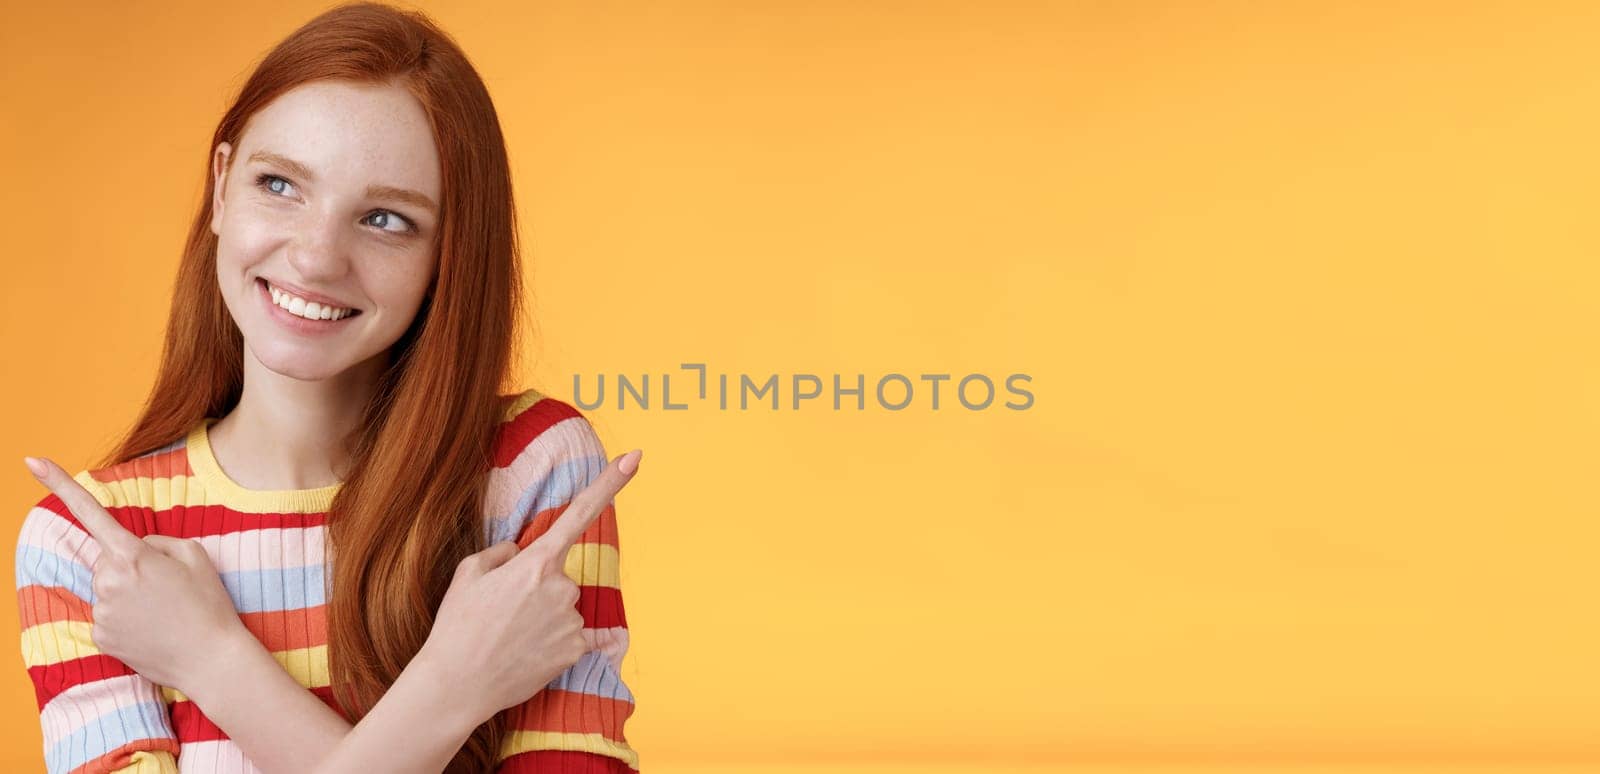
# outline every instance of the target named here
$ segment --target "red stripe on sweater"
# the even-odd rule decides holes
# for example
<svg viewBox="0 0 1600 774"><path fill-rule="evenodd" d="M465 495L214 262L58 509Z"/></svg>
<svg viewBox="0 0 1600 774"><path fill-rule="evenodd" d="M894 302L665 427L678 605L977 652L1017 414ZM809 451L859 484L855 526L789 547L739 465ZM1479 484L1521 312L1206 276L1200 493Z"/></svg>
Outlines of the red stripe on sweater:
<svg viewBox="0 0 1600 774"><path fill-rule="evenodd" d="M558 422L581 415L574 407L558 399L543 397L511 419L501 424L497 431L493 457L494 466L500 468L506 467L538 436Z"/></svg>
<svg viewBox="0 0 1600 774"><path fill-rule="evenodd" d="M298 528L321 526L326 523L327 512L307 513L241 512L222 505L188 506L179 504L160 512L145 506L119 505L105 509L120 524L138 537L160 534L183 538L230 534L251 529ZM34 506L50 510L87 535L87 531L59 497L52 493ZM119 484L114 480L105 485L113 488Z"/></svg>
<svg viewBox="0 0 1600 774"><path fill-rule="evenodd" d="M168 478L176 476L192 476L193 472L188 462L187 449L182 445L170 451L132 459L101 469L90 471L91 477L103 483L111 483L122 479L139 477L160 478Z"/></svg>
<svg viewBox="0 0 1600 774"><path fill-rule="evenodd" d="M213 504L202 506L176 505L169 509L157 512L147 508L120 507L107 509L121 521L134 521L132 513L125 519L118 511L144 511L137 518L147 524L153 524L157 533L182 538L192 538L217 535L225 535L253 529L300 529L326 525L327 512L303 513L241 512L222 505Z"/></svg>
<svg viewBox="0 0 1600 774"><path fill-rule="evenodd" d="M627 627L620 589L601 586L579 585L580 596L576 606L583 617L585 628Z"/></svg>
<svg viewBox="0 0 1600 774"><path fill-rule="evenodd" d="M239 617L247 629L270 651L284 651L328 644L328 638L326 605L283 610L240 613Z"/></svg>
<svg viewBox="0 0 1600 774"><path fill-rule="evenodd" d="M64 661L53 664L30 667L28 671L35 688L37 703L40 711L61 692L80 684L135 674L133 670L121 661L103 653Z"/></svg>
<svg viewBox="0 0 1600 774"><path fill-rule="evenodd" d="M617 534L617 522L614 503L609 503L604 506L578 538L577 544L591 543L609 545L615 548L619 546ZM526 523L517 539L519 548L525 548L546 532L557 519L564 513L571 503L567 502L541 511Z"/></svg>
<svg viewBox="0 0 1600 774"><path fill-rule="evenodd" d="M35 583L29 583L18 590L19 619L23 630L39 624L71 621L92 622L92 606L65 588L57 586L46 586Z"/></svg>

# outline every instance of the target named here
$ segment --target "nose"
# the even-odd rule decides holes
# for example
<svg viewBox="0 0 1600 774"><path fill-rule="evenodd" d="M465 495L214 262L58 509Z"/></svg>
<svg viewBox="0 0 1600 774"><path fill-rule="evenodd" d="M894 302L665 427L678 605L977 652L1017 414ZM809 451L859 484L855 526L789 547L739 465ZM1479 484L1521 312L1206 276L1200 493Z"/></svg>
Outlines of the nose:
<svg viewBox="0 0 1600 774"><path fill-rule="evenodd" d="M295 237L291 242L287 259L304 282L321 284L324 288L344 277L350 265L345 224L337 214L322 211L300 221Z"/></svg>

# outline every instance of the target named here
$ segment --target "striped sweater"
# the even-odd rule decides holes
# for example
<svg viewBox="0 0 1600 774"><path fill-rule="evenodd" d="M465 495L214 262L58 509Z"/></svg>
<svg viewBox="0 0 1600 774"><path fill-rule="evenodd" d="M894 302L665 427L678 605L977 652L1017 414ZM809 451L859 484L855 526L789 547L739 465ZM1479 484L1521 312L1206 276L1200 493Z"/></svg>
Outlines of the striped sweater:
<svg viewBox="0 0 1600 774"><path fill-rule="evenodd" d="M48 494L26 514L15 553L23 659L36 690L48 774L119 772L234 774L259 771L233 742L178 690L155 684L97 648L92 639L92 565L100 549L55 494ZM327 510L340 485L300 490L247 490L220 469L208 442L209 416L173 444L107 468L81 471L74 476L131 532L198 539L212 560L244 624L300 684L338 711L330 689L325 611L324 527ZM620 591L616 515L608 505L568 554L564 570L580 587L579 607L591 650L529 700L506 711L509 723L494 772L627 773L638 770L638 756L625 740L624 723L634 710L633 696L619 675L629 638ZM575 495L606 467L607 455L589 422L571 405L530 390L510 396L496 435L493 464L484 499L484 535L489 542L514 539L524 546L545 531Z"/></svg>

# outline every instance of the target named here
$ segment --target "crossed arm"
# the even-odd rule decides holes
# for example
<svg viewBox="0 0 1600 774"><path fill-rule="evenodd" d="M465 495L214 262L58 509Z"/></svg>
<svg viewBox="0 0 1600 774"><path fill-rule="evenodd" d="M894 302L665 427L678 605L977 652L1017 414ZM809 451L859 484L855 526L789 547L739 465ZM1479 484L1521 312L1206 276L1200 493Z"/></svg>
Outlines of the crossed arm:
<svg viewBox="0 0 1600 774"><path fill-rule="evenodd" d="M436 774L444 768L478 725L487 721L447 689L451 682L441 667L422 655L412 660L381 700L354 726L298 683L271 655L256 638L244 630L206 667L215 671L196 680L201 687L188 695L242 750L264 772L395 772L399 774Z"/></svg>
<svg viewBox="0 0 1600 774"><path fill-rule="evenodd" d="M111 496L99 491L68 491L76 509L54 494L41 500L25 521L18 543L17 566L24 660L35 686L44 728L46 765L53 774L89 767L100 770L175 773L180 744L157 684L99 648L91 634L96 601L89 581L95 554L106 545L95 536L138 542L98 506L111 507ZM269 773L366 774L372 771L439 773L500 701L478 690L462 690L464 660L424 646L375 706L354 726L301 684L251 632L242 629L208 646L188 648L181 691L258 768ZM617 670L628 641L617 578L615 514L609 506L600 510L591 531L559 527L575 509L563 508L598 476L607 456L580 417L540 435L542 454L558 463L490 480L494 512L517 515L493 522L493 543L566 533L560 544L571 546L584 531L584 542L571 551L543 552L568 558L566 572L581 584L580 608L589 652L544 688L510 711L511 728L501 747L496 773L577 766L584 772L636 772L637 758L621 729L634 703ZM72 479L94 487L86 471Z"/></svg>
<svg viewBox="0 0 1600 774"><path fill-rule="evenodd" d="M424 647L355 727L300 683L251 631L241 628L232 634L190 645L181 683L184 694L260 771L308 773L441 772L477 726L494 714L479 692L460 689L467 682L459 672L474 666ZM20 535L17 558L23 655L37 694L44 728L46 768L53 774L84 770L176 774L180 745L159 686L103 651L91 637L89 536L68 522L62 502L52 494L30 513ZM591 652L526 701L514 707L495 771L500 774L550 769L623 774L636 769L636 755L623 739L621 728L632 708L632 697L615 670L627 641L619 600L602 601L616 579L614 555L585 563L580 549L568 561L568 574L578 573L586 590L581 609ZM615 517L609 506L601 514L602 534L615 534ZM519 546L540 526L529 525ZM599 601L589 599L589 590L602 593Z"/></svg>

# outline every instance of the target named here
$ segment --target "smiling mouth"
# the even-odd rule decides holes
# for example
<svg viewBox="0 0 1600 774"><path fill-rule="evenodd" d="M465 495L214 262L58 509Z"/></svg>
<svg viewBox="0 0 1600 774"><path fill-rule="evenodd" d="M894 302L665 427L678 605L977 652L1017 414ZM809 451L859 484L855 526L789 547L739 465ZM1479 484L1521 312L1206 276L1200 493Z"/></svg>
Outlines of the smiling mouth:
<svg viewBox="0 0 1600 774"><path fill-rule="evenodd" d="M263 293L267 295L268 302L283 309L290 314L311 322L334 322L360 315L362 310L352 308L334 307L315 302L310 302L295 295L271 285L265 278L257 277L257 284L261 286ZM315 304L319 316L309 317L294 310L291 302L279 303L282 298L292 299L301 305L301 313Z"/></svg>

